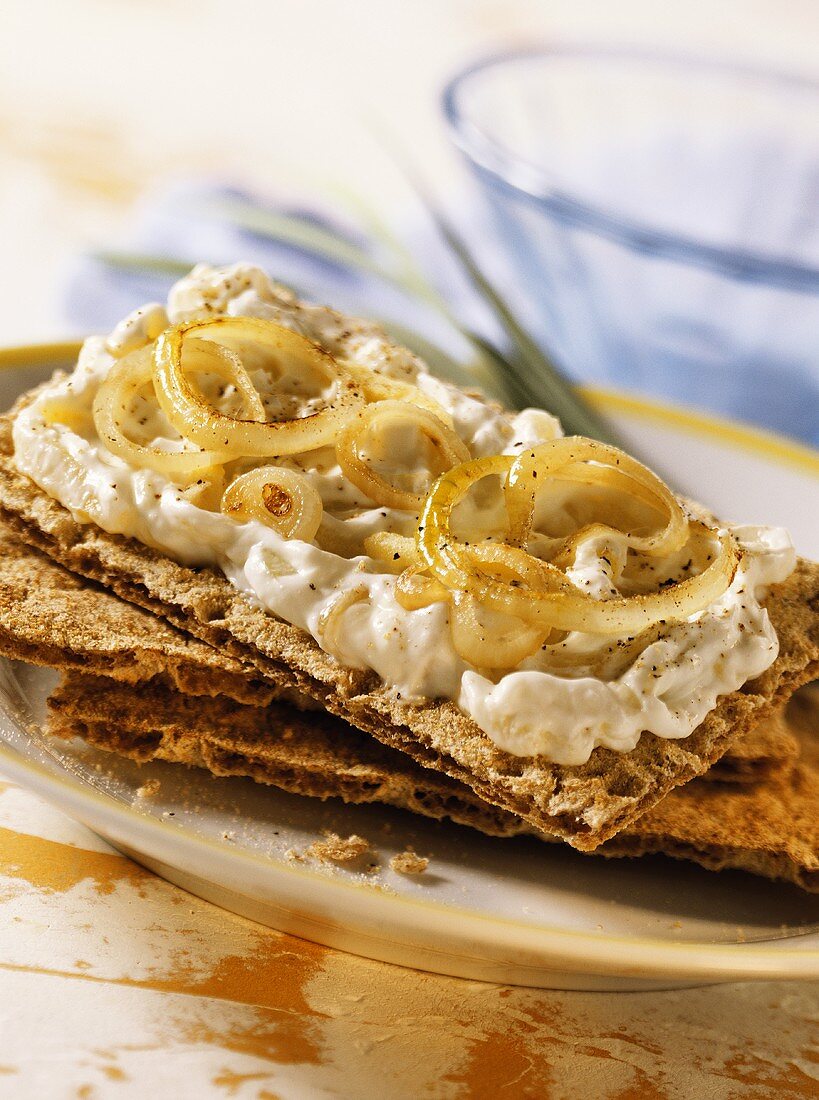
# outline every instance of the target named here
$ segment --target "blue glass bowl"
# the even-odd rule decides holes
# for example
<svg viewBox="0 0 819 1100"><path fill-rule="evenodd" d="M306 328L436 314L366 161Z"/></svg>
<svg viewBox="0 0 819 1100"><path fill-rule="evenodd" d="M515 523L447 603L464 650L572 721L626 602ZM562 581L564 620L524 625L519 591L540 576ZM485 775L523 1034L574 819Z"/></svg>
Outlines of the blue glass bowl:
<svg viewBox="0 0 819 1100"><path fill-rule="evenodd" d="M481 184L498 228L505 290L553 357L574 377L587 382L616 385L744 419L819 444L819 83L710 62L626 51L560 47L508 54L484 61L455 76L444 92L444 109L454 137Z"/></svg>

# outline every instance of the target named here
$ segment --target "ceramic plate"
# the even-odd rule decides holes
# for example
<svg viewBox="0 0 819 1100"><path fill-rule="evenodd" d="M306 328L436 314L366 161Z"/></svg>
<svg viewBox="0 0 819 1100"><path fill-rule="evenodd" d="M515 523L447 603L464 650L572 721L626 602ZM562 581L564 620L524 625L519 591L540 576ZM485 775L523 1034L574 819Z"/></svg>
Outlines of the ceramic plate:
<svg viewBox="0 0 819 1100"><path fill-rule="evenodd" d="M819 898L737 872L715 874L661 857L604 861L530 839L494 840L462 827L427 821L387 807L356 807L295 797L240 779L222 779L162 764L141 767L82 746L50 741L41 731L45 700L55 674L0 661L0 771L29 786L144 865L195 894L275 928L365 956L450 975L550 988L629 989L742 979L819 977ZM819 512L806 506L819 489L819 455L775 437L611 393L594 392L591 397L609 414L633 450L651 462L680 490L698 497L724 517L789 525L801 553L819 557ZM0 406L71 357L75 348L19 349L0 355ZM372 841L377 868L348 870L292 860L328 829L346 835L356 832ZM431 859L428 873L411 878L390 871L389 858L408 844ZM157 794L144 794L149 779L160 780Z"/></svg>

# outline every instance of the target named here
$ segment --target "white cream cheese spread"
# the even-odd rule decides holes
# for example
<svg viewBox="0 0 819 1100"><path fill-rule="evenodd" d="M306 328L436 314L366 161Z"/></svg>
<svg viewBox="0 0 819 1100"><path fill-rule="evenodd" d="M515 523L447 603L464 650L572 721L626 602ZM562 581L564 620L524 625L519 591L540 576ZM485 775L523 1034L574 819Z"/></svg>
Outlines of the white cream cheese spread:
<svg viewBox="0 0 819 1100"><path fill-rule="evenodd" d="M172 289L167 308L153 304L124 321L109 338L89 338L72 375L54 380L14 420L16 466L80 520L138 540L187 565L219 567L230 582L272 614L304 630L345 666L374 670L388 689L409 702L449 697L501 748L517 755L542 754L558 764L583 764L597 745L629 752L645 730L665 738L686 738L723 696L764 671L775 660L779 645L761 601L768 585L782 580L794 569L795 553L785 530L756 527L728 528L744 551L733 581L720 599L683 622L669 625L624 667L615 662L605 676L593 675L576 666L563 672L547 669L538 652L505 674L469 666L452 647L445 602L408 612L395 599L396 577L362 551L364 538L380 530L412 535L416 517L388 507L377 507L343 476L331 447L311 453L309 466L299 456L278 462L304 473L321 497L325 511L315 544L284 538L258 520L240 522L201 507L160 473L131 467L105 449L97 436L91 412L95 394L114 362L113 355L156 336L165 324L219 315L263 317L303 334L332 354L415 386L444 407L471 455L513 454L561 435L556 419L536 409L513 415L432 377L415 355L390 343L378 327L344 317L329 309L302 304L250 264L217 270L201 265ZM604 600L611 589L610 563L585 546L567 573L574 584ZM180 446L161 414L146 414L141 424L145 439L171 450ZM623 640L573 633L561 643L565 653L598 652L608 644L614 650ZM327 630L327 612L344 596L346 605ZM54 422L47 409L55 402L72 413Z"/></svg>

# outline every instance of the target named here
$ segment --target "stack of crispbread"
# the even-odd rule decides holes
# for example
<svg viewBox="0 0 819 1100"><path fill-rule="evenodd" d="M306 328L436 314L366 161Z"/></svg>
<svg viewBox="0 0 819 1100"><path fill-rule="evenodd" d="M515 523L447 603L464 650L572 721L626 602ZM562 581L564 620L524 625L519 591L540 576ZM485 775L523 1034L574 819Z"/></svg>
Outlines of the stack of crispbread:
<svg viewBox="0 0 819 1100"><path fill-rule="evenodd" d="M503 751L451 701L431 700L419 706L396 697L370 672L345 668L321 649L307 633L267 614L214 569L186 567L132 539L109 534L91 523L79 523L69 511L17 471L12 455L11 414L0 422L0 517L22 541L45 552L51 560L150 612L148 634L156 630L161 621L204 643L222 664L214 685L230 671L247 677L262 702L269 686L279 695L302 697L376 739L381 747L402 752L415 765L470 789L468 798L502 819L511 814L520 828L561 838L580 850L591 851L631 828L674 789L707 772L734 745L742 745L754 728L769 727L788 696L819 673L819 566L802 561L789 579L772 590L765 604L781 645L778 658L764 674L722 698L690 736L675 741L644 733L634 751L621 753L598 747L584 765L556 765L541 757L519 757ZM158 682L180 684L179 659L169 661ZM100 643L93 658L101 663L117 663ZM132 640L118 650L133 648ZM120 728L111 737L122 738Z"/></svg>
<svg viewBox="0 0 819 1100"><path fill-rule="evenodd" d="M739 868L819 891L819 745L806 720L795 729L783 714L782 698L815 673L819 662L819 586L816 569L805 565L768 602L783 651L775 666L758 681L723 701L691 746L649 738L637 760L625 762L598 748L587 766L504 769L505 796L482 798L501 753L476 754L477 781L463 782L464 754L445 756L445 733L409 744L411 734L376 721L388 709L361 674L329 675L325 662L281 623L260 624L256 612L214 574L185 570L136 545L80 525L6 465L0 488L6 526L0 529L0 654L60 669L64 679L50 699L51 731L60 737L80 737L97 746L140 761L159 759L208 768L214 775L242 775L298 794L356 802L381 802L435 818L446 818L496 836L533 834L550 841L561 840L532 790L540 775L571 799L585 792L601 810L601 827L574 833L567 822L561 833L604 856L632 856L660 852L714 869ZM355 728L332 712L345 710L365 728ZM93 576L127 596L130 603L95 582ZM126 572L140 555L144 572ZM252 631L263 625L257 649L251 643ZM517 795L526 814L510 805Z"/></svg>

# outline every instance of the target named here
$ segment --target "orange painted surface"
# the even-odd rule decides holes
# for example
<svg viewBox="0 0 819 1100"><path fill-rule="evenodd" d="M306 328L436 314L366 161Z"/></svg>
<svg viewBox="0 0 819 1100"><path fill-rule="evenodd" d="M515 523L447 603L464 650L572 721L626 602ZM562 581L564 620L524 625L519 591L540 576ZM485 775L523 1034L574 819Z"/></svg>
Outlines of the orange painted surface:
<svg viewBox="0 0 819 1100"><path fill-rule="evenodd" d="M819 1095L817 984L728 986L662 993L598 994L547 992L458 981L343 955L258 926L187 895L113 852L95 851L54 838L36 837L37 800L32 799L24 830L0 829L0 1003L14 1005L0 1040L0 1083L14 1081L14 1096L30 1096L45 1067L56 1066L77 1097L142 1096L176 1085L181 1094L263 1099L301 1095L473 1097L596 1097L631 1100L684 1096L805 1098Z"/></svg>

